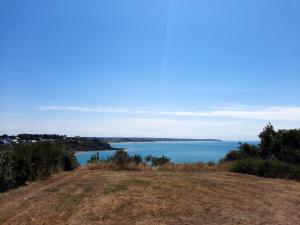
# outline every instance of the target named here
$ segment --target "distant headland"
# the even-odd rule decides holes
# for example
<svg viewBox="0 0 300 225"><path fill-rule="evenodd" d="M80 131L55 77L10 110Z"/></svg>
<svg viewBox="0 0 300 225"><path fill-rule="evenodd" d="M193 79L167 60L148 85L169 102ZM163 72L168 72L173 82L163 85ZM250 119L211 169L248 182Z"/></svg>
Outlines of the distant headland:
<svg viewBox="0 0 300 225"><path fill-rule="evenodd" d="M140 137L98 137L98 139L102 141L114 143L127 142L149 142L168 141L219 141L221 142L223 140L217 139L198 139L180 138L158 138Z"/></svg>
<svg viewBox="0 0 300 225"><path fill-rule="evenodd" d="M111 147L110 143L133 142L147 142L170 141L222 141L217 139L198 139L176 138L158 138L136 137L82 137L78 136L72 137L67 137L66 135L48 134L21 134L17 135L0 135L0 145L11 145L25 143L50 142L61 143L65 145L72 150L77 152L80 151L85 151L108 150L119 150L121 149Z"/></svg>

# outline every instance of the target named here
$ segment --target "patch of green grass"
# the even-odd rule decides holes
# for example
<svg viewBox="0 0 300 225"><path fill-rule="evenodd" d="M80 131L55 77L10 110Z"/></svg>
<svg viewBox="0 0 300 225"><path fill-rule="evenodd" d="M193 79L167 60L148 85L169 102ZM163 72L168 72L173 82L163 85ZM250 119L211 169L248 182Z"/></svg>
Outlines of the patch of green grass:
<svg viewBox="0 0 300 225"><path fill-rule="evenodd" d="M127 186L129 185L138 186L146 187L150 186L150 182L144 180L136 179L129 179L131 180L127 180L124 182L128 185Z"/></svg>
<svg viewBox="0 0 300 225"><path fill-rule="evenodd" d="M104 190L104 194L112 194L123 191L127 190L127 186L123 183L122 183L120 184L119 184L115 186L108 188Z"/></svg>
<svg viewBox="0 0 300 225"><path fill-rule="evenodd" d="M146 187L150 186L150 182L144 180L136 179L131 179L123 181L116 185L112 187L108 188L104 191L104 194L111 194L119 192L125 191L127 190L129 186L133 186Z"/></svg>
<svg viewBox="0 0 300 225"><path fill-rule="evenodd" d="M89 212L85 214L85 217L90 221L99 221L101 217L100 216L99 214L93 212Z"/></svg>
<svg viewBox="0 0 300 225"><path fill-rule="evenodd" d="M212 187L216 187L216 183L208 179L194 179L190 182L193 184L203 186Z"/></svg>
<svg viewBox="0 0 300 225"><path fill-rule="evenodd" d="M54 193L59 191L60 190L56 187L51 187L44 190L46 192Z"/></svg>

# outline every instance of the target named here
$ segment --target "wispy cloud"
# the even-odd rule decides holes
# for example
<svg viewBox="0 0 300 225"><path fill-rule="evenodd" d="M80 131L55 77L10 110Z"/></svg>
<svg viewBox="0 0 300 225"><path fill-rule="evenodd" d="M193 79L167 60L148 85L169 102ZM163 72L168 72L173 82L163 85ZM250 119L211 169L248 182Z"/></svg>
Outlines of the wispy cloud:
<svg viewBox="0 0 300 225"><path fill-rule="evenodd" d="M227 107L223 108L205 111L174 111L170 112L170 111L161 112L162 115L184 116L205 117L223 117L243 119L269 120L277 120L296 121L300 121L300 107L252 107L254 108L248 107L235 107L231 108Z"/></svg>
<svg viewBox="0 0 300 225"><path fill-rule="evenodd" d="M112 113L126 113L128 114L133 113L137 113L141 114L145 113L149 114L165 116L193 117L209 117L218 118L220 117L225 118L246 119L263 120L267 120L274 121L272 120L295 121L300 121L300 107L288 107L284 106L280 107L276 106L265 107L249 106L243 106L238 105L234 106L229 106L210 109L206 110L196 111L161 111L141 110L125 108L105 107L90 107L68 106L43 106L38 108L43 110L80 112Z"/></svg>
<svg viewBox="0 0 300 225"><path fill-rule="evenodd" d="M103 107L88 107L70 106L42 106L38 108L44 111L52 110L53 111L64 111L83 112L91 112L108 113L131 113L132 111L125 109L121 108Z"/></svg>

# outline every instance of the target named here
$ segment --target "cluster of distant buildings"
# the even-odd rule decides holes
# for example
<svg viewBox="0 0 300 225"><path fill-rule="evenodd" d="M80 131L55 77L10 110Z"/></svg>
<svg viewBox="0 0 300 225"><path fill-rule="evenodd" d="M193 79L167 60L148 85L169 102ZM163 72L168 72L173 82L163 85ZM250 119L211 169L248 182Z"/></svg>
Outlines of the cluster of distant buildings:
<svg viewBox="0 0 300 225"><path fill-rule="evenodd" d="M35 140L23 140L18 137L12 138L6 137L8 138L0 138L0 145L9 145L13 144L28 143L36 143L39 141ZM55 140L50 140L51 139L47 140L40 140L43 141L53 141Z"/></svg>
<svg viewBox="0 0 300 225"><path fill-rule="evenodd" d="M54 142L57 141L53 138L39 136L33 135L26 135L26 137L22 136L23 135L13 136L3 135L1 136L0 137L0 145L10 145L14 144L29 143L46 142ZM61 136L62 139L66 138L64 137L66 136Z"/></svg>
<svg viewBox="0 0 300 225"><path fill-rule="evenodd" d="M16 144L21 143L21 140L17 137L12 138L8 137L3 137L3 135L0 139L0 145L5 145Z"/></svg>

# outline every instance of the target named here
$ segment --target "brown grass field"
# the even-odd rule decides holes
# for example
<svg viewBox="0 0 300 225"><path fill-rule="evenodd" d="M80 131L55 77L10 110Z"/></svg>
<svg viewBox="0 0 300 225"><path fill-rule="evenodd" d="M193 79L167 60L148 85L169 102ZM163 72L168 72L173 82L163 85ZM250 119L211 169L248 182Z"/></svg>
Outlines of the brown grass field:
<svg viewBox="0 0 300 225"><path fill-rule="evenodd" d="M269 179L246 175L215 171L189 172L183 170L175 171L106 171L95 168L89 169L85 168L70 172L63 172L43 181L32 182L26 186L0 194L0 224L34 224L38 225L49 224L72 224L76 225L89 224L114 224L118 225L133 224L200 224L269 224L296 225L300 224L300 182L276 179Z"/></svg>

